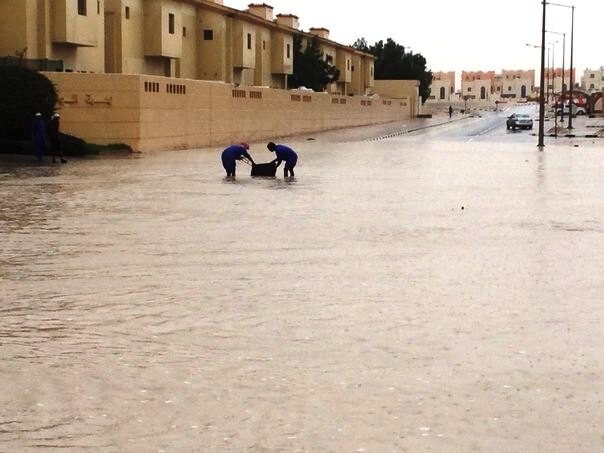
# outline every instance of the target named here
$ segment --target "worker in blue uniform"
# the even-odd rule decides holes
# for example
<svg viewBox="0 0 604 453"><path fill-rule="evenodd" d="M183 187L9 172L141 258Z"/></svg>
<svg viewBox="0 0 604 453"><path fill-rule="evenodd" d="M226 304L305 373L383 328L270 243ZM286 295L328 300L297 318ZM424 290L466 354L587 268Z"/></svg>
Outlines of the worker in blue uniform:
<svg viewBox="0 0 604 453"><path fill-rule="evenodd" d="M31 125L31 135L34 146L35 154L38 162L42 162L46 149L46 145L48 140L45 122L42 117L42 113L36 113Z"/></svg>
<svg viewBox="0 0 604 453"><path fill-rule="evenodd" d="M248 159L253 163L253 159L248 152L249 148L248 144L244 142L232 145L225 149L222 154L222 163L224 167L228 177L236 177L236 160L242 160L244 157Z"/></svg>
<svg viewBox="0 0 604 453"><path fill-rule="evenodd" d="M277 158L271 162L275 163L278 167L283 160L285 162L284 171L284 178L289 176L294 177L294 167L296 166L298 157L294 150L284 145L268 142L267 147L271 152L275 152Z"/></svg>

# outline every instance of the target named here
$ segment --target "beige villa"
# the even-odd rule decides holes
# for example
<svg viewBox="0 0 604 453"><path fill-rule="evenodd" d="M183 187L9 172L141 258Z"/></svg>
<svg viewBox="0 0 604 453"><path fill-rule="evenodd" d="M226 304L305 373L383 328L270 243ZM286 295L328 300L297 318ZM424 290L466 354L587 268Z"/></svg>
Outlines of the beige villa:
<svg viewBox="0 0 604 453"><path fill-rule="evenodd" d="M581 78L581 88L591 93L598 92L604 90L604 67L600 67L599 69L595 70L589 68L585 70L583 75Z"/></svg>
<svg viewBox="0 0 604 453"><path fill-rule="evenodd" d="M494 93L497 94L504 99L508 98L513 99L525 99L533 93L535 86L535 70L504 70L496 79Z"/></svg>
<svg viewBox="0 0 604 453"><path fill-rule="evenodd" d="M462 92L461 90L462 99L485 101L490 100L494 87L495 71L463 71L461 80L462 84Z"/></svg>
<svg viewBox="0 0 604 453"><path fill-rule="evenodd" d="M224 6L221 1L201 0L1 0L0 5L0 17L4 17L0 31L0 57L20 53L26 58L62 60L66 72L141 74L189 79L221 81L238 85L267 87L284 89L288 87L287 78L293 71L293 34L300 33L307 39L318 36L326 59L340 70L340 80L329 89L334 93L364 95L373 87L373 56L329 40L329 31L324 28L312 28L307 32L300 31L298 17L292 14L273 14L273 8L266 4L250 4L246 12Z"/></svg>
<svg viewBox="0 0 604 453"><path fill-rule="evenodd" d="M15 56L44 63L39 69L44 69L50 61L55 72L45 72L58 88L63 130L96 143L128 143L136 150L173 149L211 146L243 139L251 141L278 136L308 133L315 131L404 120L417 112L418 95L416 87L403 87L390 99L374 86L374 56L329 39L329 30L321 27L300 31L299 18L293 14L275 14L270 4L250 4L245 12L228 7L218 0L0 0L0 57ZM294 38L299 33L304 43L317 37L326 60L340 69L340 78L322 93L306 90L291 90L287 81L293 72Z"/></svg>
<svg viewBox="0 0 604 453"><path fill-rule="evenodd" d="M434 72L430 92L429 101L444 101L449 102L455 99L455 81L456 73L452 71L450 72Z"/></svg>

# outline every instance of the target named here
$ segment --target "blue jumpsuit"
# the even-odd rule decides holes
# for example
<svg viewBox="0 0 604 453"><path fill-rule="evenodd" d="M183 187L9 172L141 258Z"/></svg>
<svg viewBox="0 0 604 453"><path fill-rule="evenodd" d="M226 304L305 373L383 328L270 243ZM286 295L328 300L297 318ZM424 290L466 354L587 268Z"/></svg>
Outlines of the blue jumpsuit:
<svg viewBox="0 0 604 453"><path fill-rule="evenodd" d="M289 170L293 170L296 165L298 156L292 149L284 145L276 145L275 149L275 153L278 161L285 161L285 166L284 170L288 171Z"/></svg>
<svg viewBox="0 0 604 453"><path fill-rule="evenodd" d="M227 176L235 175L236 164L236 160L240 159L241 157L245 157L252 160L246 149L240 145L232 145L225 149L222 154L222 163L227 173Z"/></svg>
<svg viewBox="0 0 604 453"><path fill-rule="evenodd" d="M38 161L42 161L43 156L46 148L46 127L44 122L41 117L37 117L32 121L31 131L31 135L33 140L35 152Z"/></svg>

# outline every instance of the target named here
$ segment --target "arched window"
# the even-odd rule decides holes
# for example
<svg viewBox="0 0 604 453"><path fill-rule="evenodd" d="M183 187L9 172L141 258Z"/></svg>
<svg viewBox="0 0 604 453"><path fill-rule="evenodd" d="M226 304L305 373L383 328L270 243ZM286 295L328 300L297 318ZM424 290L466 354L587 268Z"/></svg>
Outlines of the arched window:
<svg viewBox="0 0 604 453"><path fill-rule="evenodd" d="M521 96L522 98L526 98L527 96L527 87L524 85L522 85L521 88Z"/></svg>
<svg viewBox="0 0 604 453"><path fill-rule="evenodd" d="M440 90L440 99L443 100L444 100L446 96L446 92L445 87L441 87Z"/></svg>
<svg viewBox="0 0 604 453"><path fill-rule="evenodd" d="M483 85L483 87L481 87L481 99L486 99L486 89Z"/></svg>

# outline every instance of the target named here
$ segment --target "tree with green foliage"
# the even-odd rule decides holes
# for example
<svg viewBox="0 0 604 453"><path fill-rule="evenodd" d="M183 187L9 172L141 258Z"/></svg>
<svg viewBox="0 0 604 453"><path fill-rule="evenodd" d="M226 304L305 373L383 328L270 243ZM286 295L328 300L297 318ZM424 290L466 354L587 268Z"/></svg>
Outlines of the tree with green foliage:
<svg viewBox="0 0 604 453"><path fill-rule="evenodd" d="M367 40L363 37L356 40L352 47L356 49L366 53L370 53L370 48Z"/></svg>
<svg viewBox="0 0 604 453"><path fill-rule="evenodd" d="M327 85L337 81L340 75L340 71L334 66L325 60L320 43L317 37L307 40L304 47L304 38L300 33L294 36L294 66L293 73L289 79L289 86L293 88L304 87L310 88L318 92L324 91Z"/></svg>
<svg viewBox="0 0 604 453"><path fill-rule="evenodd" d="M49 118L53 112L58 99L55 87L50 80L38 72L19 66L1 66L0 71L0 138L4 139L23 140L29 139L32 120L36 112L40 112L44 118Z"/></svg>
<svg viewBox="0 0 604 453"><path fill-rule="evenodd" d="M36 113L41 112L43 119L49 119L54 111L57 103L58 97L56 89L53 83L41 73L16 65L18 66L0 66L0 154L33 154L33 145L30 137L32 121ZM81 156L91 154L98 154L103 151L124 150L131 150L130 146L124 144L100 145L90 144L77 137L61 133L61 147L65 156Z"/></svg>
<svg viewBox="0 0 604 453"><path fill-rule="evenodd" d="M385 42L381 40L370 46L364 38L360 38L351 46L357 49L371 54L376 57L375 66L375 79L380 80L419 80L420 84L419 90L423 103L430 95L430 86L432 82L432 72L427 69L427 62L421 53L414 54L410 52L405 52L405 48L389 37Z"/></svg>

